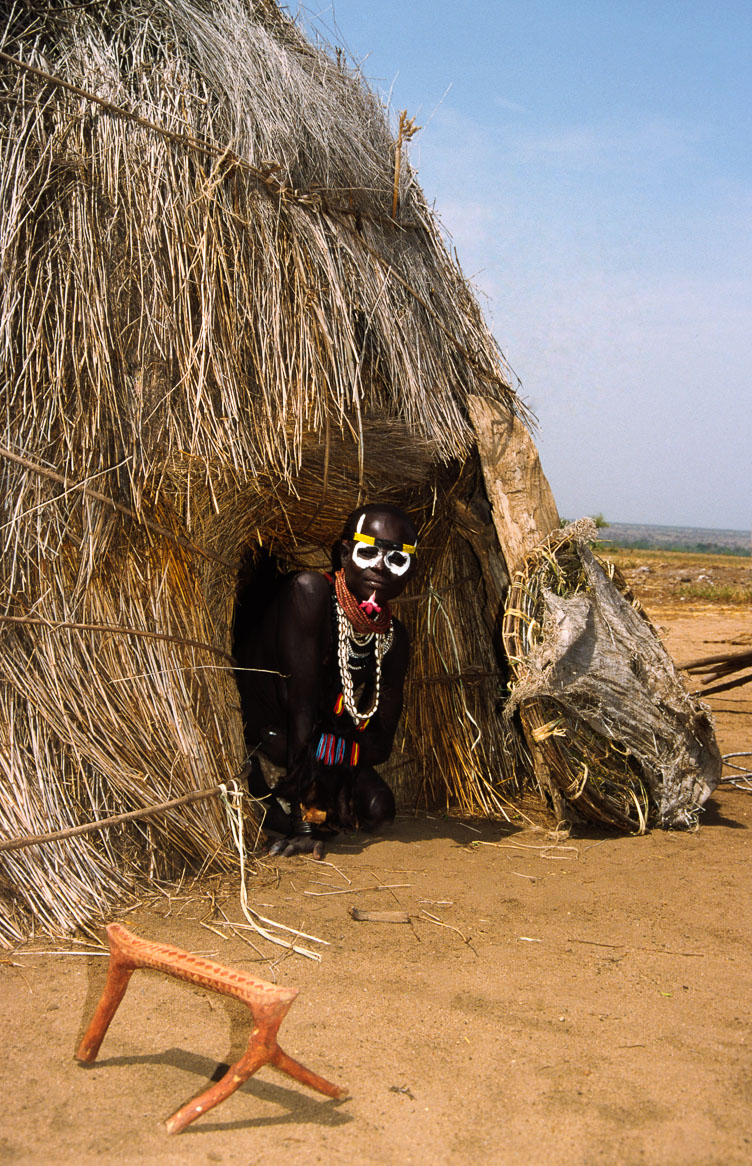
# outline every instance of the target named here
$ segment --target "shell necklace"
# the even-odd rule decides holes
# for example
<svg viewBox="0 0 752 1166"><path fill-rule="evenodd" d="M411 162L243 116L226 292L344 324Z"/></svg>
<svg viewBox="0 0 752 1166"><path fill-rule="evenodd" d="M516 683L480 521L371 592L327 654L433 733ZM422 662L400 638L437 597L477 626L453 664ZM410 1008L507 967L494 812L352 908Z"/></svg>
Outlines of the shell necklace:
<svg viewBox="0 0 752 1166"><path fill-rule="evenodd" d="M387 607L386 618L378 621L382 626L368 631L356 630L347 608L353 608L357 611L354 598L346 587L343 571L338 571L335 577L338 663L345 709L357 727L365 724L377 711L379 703L383 659L391 647L393 640L391 614ZM354 655L363 655L356 650L371 643L375 638L374 657L375 662L374 695L370 709L361 711L357 708L350 660L351 647L355 649ZM371 622L358 610L358 623L361 629L364 621Z"/></svg>

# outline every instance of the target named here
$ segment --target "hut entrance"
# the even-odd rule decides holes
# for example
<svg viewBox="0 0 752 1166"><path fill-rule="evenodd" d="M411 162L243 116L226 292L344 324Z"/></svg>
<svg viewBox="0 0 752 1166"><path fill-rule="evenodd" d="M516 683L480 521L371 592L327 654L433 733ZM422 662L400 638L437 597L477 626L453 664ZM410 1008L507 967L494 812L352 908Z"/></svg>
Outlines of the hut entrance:
<svg viewBox="0 0 752 1166"><path fill-rule="evenodd" d="M247 708L248 696L244 670L251 655L252 645L259 634L263 617L279 588L289 573L287 565L267 550L257 546L248 549L239 572L232 632L232 653L238 665L237 680L244 730L247 723ZM256 742L249 742L246 737L246 746L250 747Z"/></svg>
<svg viewBox="0 0 752 1166"><path fill-rule="evenodd" d="M232 632L232 654L241 665L247 650L247 646L257 632L262 617L287 573L287 569L278 558L263 548L256 547L247 551L239 572Z"/></svg>

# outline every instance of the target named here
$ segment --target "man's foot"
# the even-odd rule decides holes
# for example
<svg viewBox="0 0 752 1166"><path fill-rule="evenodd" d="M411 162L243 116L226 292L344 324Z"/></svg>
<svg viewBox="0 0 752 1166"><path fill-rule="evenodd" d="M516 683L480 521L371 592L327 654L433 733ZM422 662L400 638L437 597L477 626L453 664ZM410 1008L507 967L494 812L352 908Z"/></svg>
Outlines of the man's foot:
<svg viewBox="0 0 752 1166"><path fill-rule="evenodd" d="M325 852L325 844L323 840L310 833L281 837L268 846L267 852L270 857L291 857L297 855L311 854L313 858L319 860L323 859Z"/></svg>

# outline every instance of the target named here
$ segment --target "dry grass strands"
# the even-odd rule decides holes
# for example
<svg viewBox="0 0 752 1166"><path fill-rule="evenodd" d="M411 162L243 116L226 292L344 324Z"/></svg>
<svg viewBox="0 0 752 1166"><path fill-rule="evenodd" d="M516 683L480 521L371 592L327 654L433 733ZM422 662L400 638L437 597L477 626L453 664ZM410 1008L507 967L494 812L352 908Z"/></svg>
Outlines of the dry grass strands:
<svg viewBox="0 0 752 1166"><path fill-rule="evenodd" d="M447 684L419 687L406 712L404 746L411 759L432 748L416 780L403 776L402 795L458 798L465 809L499 810L509 775L494 707L494 661L469 624L475 600L461 552L455 545L435 483L463 462L472 445L467 394L492 396L517 409L509 374L462 275L451 260L403 152L399 165L397 219L392 218L396 145L382 107L355 73L313 46L271 0L97 0L79 5L59 1L38 7L4 2L0 64L0 447L0 650L4 681L0 690L0 838L40 834L166 801L226 780L242 764L244 745L230 655L239 570L257 546L289 567L311 561L335 540L342 518L360 499L382 497L408 506L419 520L436 507L418 588L434 597L406 613L428 645L413 675L452 674ZM15 944L35 927L58 933L89 925L145 876L175 878L187 869L237 869L222 809L212 800L178 808L158 819L4 855L0 864L0 944ZM469 664L490 674L475 686L462 677Z"/></svg>
<svg viewBox="0 0 752 1166"><path fill-rule="evenodd" d="M410 627L414 656L411 699L405 715L402 748L407 757L419 759L422 772L419 793L423 805L456 806L463 815L479 814L505 817L520 791L524 770L520 765L518 741L499 713L504 684L483 617L486 599L476 558L449 521L436 518L428 523L421 542L421 574L413 586L420 599L401 605L400 614ZM391 783L399 789L399 771Z"/></svg>
<svg viewBox="0 0 752 1166"><path fill-rule="evenodd" d="M616 568L597 559L585 542L595 534L582 521L549 538L529 558L510 591L502 632L514 677L509 710L518 709L534 760L540 787L582 817L641 834L651 826L688 826L696 823L698 809L719 781L721 761L706 708L688 694L649 620L629 592Z"/></svg>

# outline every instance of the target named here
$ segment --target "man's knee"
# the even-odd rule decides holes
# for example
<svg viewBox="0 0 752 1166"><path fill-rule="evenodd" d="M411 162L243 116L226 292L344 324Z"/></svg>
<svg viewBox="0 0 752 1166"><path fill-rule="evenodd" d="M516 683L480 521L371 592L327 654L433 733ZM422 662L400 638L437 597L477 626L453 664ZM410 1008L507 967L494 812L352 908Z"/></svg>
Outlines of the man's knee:
<svg viewBox="0 0 752 1166"><path fill-rule="evenodd" d="M391 824L395 818L396 808L394 796L390 788L373 769L359 772L354 792L354 805L359 829L369 832L375 831Z"/></svg>

